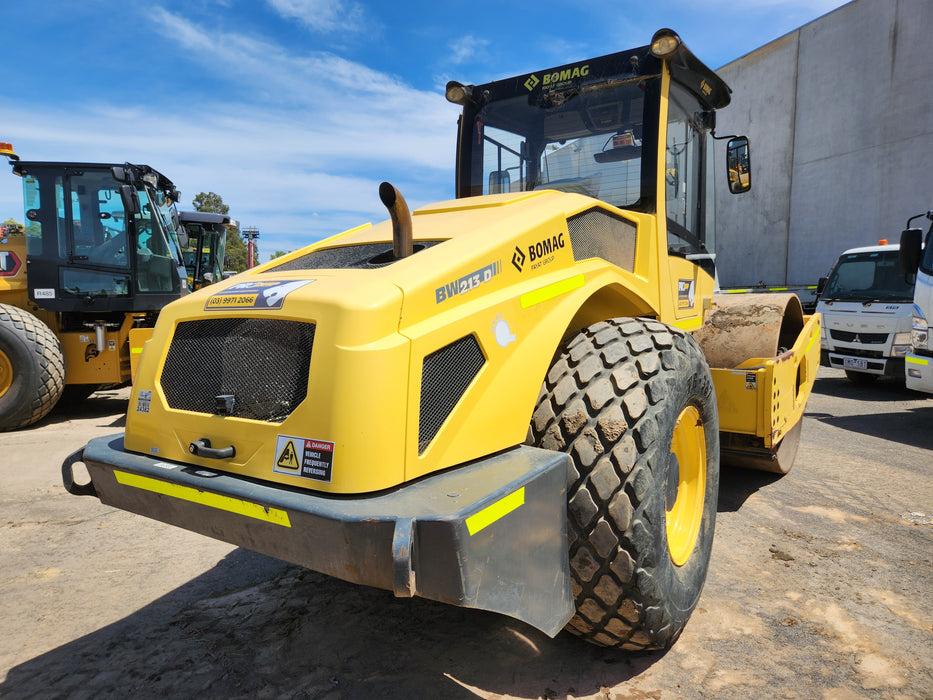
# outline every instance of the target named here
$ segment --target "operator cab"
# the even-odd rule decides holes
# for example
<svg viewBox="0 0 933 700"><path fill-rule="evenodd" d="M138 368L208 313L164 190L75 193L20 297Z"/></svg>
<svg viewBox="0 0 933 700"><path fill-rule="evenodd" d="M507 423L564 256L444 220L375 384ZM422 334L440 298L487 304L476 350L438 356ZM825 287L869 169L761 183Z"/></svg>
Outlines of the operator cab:
<svg viewBox="0 0 933 700"><path fill-rule="evenodd" d="M446 99L463 107L460 123L456 192L459 197L553 189L587 195L620 209L655 214L664 206L670 254L700 261L713 251L713 181L708 171L712 164L712 135L715 125L715 110L729 104L729 87L691 53L671 30L660 30L651 45L477 86L448 82ZM728 158L732 171L730 191L746 191L750 186L747 138L731 141ZM659 153L664 159L663 185L658 176ZM671 81L663 75L663 60L669 60ZM667 99L666 125L662 124L662 105Z"/></svg>
<svg viewBox="0 0 933 700"><path fill-rule="evenodd" d="M183 255L189 284L194 291L223 278L227 230L239 229L238 222L229 216L215 213L183 211L178 214L180 223L187 235L187 245L183 246Z"/></svg>
<svg viewBox="0 0 933 700"><path fill-rule="evenodd" d="M168 178L146 165L14 161L13 172L23 178L25 204L29 298L42 309L57 312L113 312L157 310L189 291L181 250L183 242L175 205L180 195Z"/></svg>

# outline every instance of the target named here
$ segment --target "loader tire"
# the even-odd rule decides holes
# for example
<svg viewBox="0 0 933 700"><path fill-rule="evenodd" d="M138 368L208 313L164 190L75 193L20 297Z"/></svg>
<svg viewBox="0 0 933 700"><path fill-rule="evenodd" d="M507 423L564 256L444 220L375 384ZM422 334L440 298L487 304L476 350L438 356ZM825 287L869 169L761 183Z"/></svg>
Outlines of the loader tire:
<svg viewBox="0 0 933 700"><path fill-rule="evenodd" d="M574 465L568 478L568 531L573 592L577 611L566 629L596 644L631 650L667 649L678 639L699 599L707 572L715 523L719 476L718 414L711 375L704 356L691 336L655 321L623 318L597 323L576 334L557 354L538 399L530 430L531 444L568 453Z"/></svg>
<svg viewBox="0 0 933 700"><path fill-rule="evenodd" d="M65 373L63 352L58 339L47 325L30 313L19 308L0 303L0 430L5 431L20 428L40 420L55 406L63 390Z"/></svg>

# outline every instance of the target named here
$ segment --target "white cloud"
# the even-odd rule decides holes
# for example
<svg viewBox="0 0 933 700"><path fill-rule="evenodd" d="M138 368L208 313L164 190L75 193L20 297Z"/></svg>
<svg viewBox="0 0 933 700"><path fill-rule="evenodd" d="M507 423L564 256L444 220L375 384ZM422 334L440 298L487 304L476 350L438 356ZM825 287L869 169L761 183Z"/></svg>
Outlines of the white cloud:
<svg viewBox="0 0 933 700"><path fill-rule="evenodd" d="M170 177L182 192L185 208L199 191L220 193L241 225L258 226L263 257L277 249L289 251L358 224L388 218L376 192L380 181L389 180L399 188L413 207L452 197L456 111L440 94L415 90L397 78L322 51L296 55L271 42L244 34L210 31L162 9L151 11L152 24L190 59L204 65L218 80L196 99L161 99L153 105L113 106L101 102L38 107L9 99L4 103L5 139L13 142L23 159L148 163ZM0 204L22 219L18 178L8 176L0 188Z"/></svg>
<svg viewBox="0 0 933 700"><path fill-rule="evenodd" d="M471 35L458 38L449 44L449 49L451 50L450 63L457 65L473 60L475 56L483 51L492 43L486 39L479 39Z"/></svg>
<svg viewBox="0 0 933 700"><path fill-rule="evenodd" d="M352 31L360 31L364 22L365 15L361 6L353 2L348 3L341 0L267 0L268 4L285 19L296 19L310 29L317 32Z"/></svg>

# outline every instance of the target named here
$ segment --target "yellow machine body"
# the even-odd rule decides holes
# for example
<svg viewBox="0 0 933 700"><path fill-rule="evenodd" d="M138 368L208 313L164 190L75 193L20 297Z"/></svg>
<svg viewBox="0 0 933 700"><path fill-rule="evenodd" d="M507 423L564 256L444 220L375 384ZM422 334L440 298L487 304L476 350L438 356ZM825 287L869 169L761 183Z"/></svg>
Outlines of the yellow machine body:
<svg viewBox="0 0 933 700"><path fill-rule="evenodd" d="M382 490L522 443L542 380L563 337L599 320L623 316L649 316L686 330L699 329L713 297L714 279L689 261L660 254L656 218L617 210L578 194L543 191L451 201L418 209L413 216L414 243L443 240L409 257L376 270L290 270L288 264L314 252L391 241L389 222L344 233L195 294L165 308L142 360L130 403L125 441L128 450L217 468L217 459L193 456L188 446L200 439L235 448L235 457L223 460L223 468L239 475L332 493L356 493ZM199 319L261 316L316 324L306 399L280 423L172 409L161 386L166 356L177 324ZM724 430L760 437L769 448L799 420L818 364L818 322L813 318L792 350L783 357L752 358L741 367L716 372ZM423 419L421 401L426 357L470 336L482 352L482 365L428 444L418 437ZM600 258L576 255L566 221L583 213L614 216L632 236L629 270ZM252 293L231 294L244 285L295 285L275 309L257 309ZM325 473L311 479L287 468L320 451L302 447L301 442L325 444ZM691 280L695 292L689 305L676 294L679 280ZM519 270L517 251L525 258Z"/></svg>
<svg viewBox="0 0 933 700"><path fill-rule="evenodd" d="M651 45L482 85L447 84L447 99L461 106L455 199L410 210L389 182L378 187L390 220L356 227L182 298L163 308L150 338L132 336L133 347L142 346L123 434L94 439L64 461L63 482L68 491L345 579L389 590L515 616L552 636L566 627L597 644L639 650L667 648L677 639L699 599L711 552L721 460L782 473L791 467L819 359L819 316L805 317L795 295L717 295L713 251L711 165L716 111L729 103L729 88L668 30L659 30ZM725 147L730 168L750 175L725 180L735 195L751 186L748 139L734 136ZM77 484L72 467L83 461L91 482Z"/></svg>

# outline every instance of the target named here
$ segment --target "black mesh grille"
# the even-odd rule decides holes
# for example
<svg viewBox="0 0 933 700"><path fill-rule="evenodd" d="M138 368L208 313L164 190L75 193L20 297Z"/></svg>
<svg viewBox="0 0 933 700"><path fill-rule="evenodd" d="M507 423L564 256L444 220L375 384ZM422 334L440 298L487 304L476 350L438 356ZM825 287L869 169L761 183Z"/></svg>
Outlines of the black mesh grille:
<svg viewBox="0 0 933 700"><path fill-rule="evenodd" d="M268 272L296 271L322 269L371 269L383 267L397 261L393 254L393 243L384 243L362 244L314 251L266 270ZM414 254L437 244L442 241L418 241L413 244Z"/></svg>
<svg viewBox="0 0 933 700"><path fill-rule="evenodd" d="M423 452L434 438L448 416L485 363L485 358L475 338L471 335L463 338L424 357L421 390L419 428L419 454Z"/></svg>
<svg viewBox="0 0 933 700"><path fill-rule="evenodd" d="M178 323L160 379L161 385L171 408L209 414L217 413L217 397L223 395L234 396L233 410L228 415L270 422L282 422L306 396L315 325L302 322L272 319L234 318L219 318Z"/></svg>
<svg viewBox="0 0 933 700"><path fill-rule="evenodd" d="M568 228L575 261L598 257L629 271L634 271L636 239L636 225L627 220L611 214L601 209L593 209L568 219Z"/></svg>
<svg viewBox="0 0 933 700"><path fill-rule="evenodd" d="M888 334L884 333L856 333L847 331L831 329L830 332L831 338L843 342L860 342L864 344L882 344L887 342Z"/></svg>

